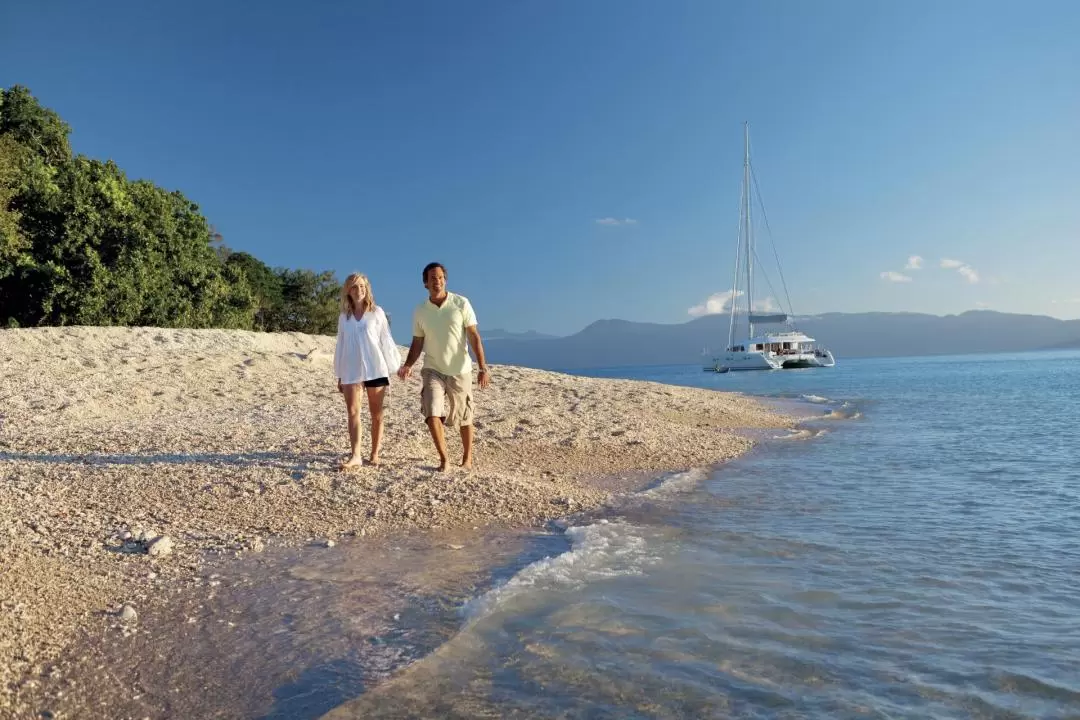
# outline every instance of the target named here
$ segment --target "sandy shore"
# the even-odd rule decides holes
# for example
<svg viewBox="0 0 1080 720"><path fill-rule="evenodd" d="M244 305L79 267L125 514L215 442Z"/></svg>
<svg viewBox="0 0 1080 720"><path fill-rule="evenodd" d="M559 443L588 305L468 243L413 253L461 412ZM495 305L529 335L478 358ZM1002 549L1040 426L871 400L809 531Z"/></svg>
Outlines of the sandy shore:
<svg viewBox="0 0 1080 720"><path fill-rule="evenodd" d="M28 698L65 672L56 662L70 645L90 630L123 633L137 621L119 616L124 603L137 610L190 585L204 566L275 544L325 543L345 535L370 536L403 529L466 528L494 523L531 524L609 501L612 487L597 480L622 473L675 470L725 461L747 450L751 443L734 432L744 428L790 427L794 422L743 396L641 382L582 378L514 367L494 366L492 388L478 393L476 470L441 473L418 409L419 379L393 383L387 405L383 465L343 474L335 468L346 450L344 407L331 373L333 338L293 334L112 328L46 328L0 332L0 716L36 716ZM461 454L456 437L451 436L451 454Z"/></svg>

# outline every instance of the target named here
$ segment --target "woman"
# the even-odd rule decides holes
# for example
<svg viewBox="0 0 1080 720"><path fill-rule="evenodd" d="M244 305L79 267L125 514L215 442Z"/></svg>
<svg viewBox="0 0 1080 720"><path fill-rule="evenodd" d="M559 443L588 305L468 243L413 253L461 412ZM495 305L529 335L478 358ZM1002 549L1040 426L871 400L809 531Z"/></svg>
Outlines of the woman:
<svg viewBox="0 0 1080 720"><path fill-rule="evenodd" d="M346 280L341 291L341 312L339 316L334 362L339 391L344 395L348 417L348 428L351 445L351 455L340 467L344 470L362 465L359 444L360 436L361 390L366 391L371 421L371 454L369 460L370 465L378 465L382 426L383 404L390 377L399 368L401 361L399 351L391 336L388 318L382 309L376 305L368 279L363 274L353 273Z"/></svg>

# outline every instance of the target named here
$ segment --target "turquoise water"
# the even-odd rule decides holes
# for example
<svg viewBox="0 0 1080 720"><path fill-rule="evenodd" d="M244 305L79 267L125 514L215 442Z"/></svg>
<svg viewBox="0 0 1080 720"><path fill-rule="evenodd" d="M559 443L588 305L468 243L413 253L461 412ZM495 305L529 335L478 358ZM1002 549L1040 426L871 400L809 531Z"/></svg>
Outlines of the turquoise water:
<svg viewBox="0 0 1080 720"><path fill-rule="evenodd" d="M691 718L1080 718L1080 353L907 359L843 360L835 369L714 375L693 367L625 368L589 373L733 390L791 401L814 417L803 432L764 443L758 450L720 470L679 474L604 516L569 518L564 533L553 533L551 551L455 610L456 633L433 652L338 711L340 717Z"/></svg>

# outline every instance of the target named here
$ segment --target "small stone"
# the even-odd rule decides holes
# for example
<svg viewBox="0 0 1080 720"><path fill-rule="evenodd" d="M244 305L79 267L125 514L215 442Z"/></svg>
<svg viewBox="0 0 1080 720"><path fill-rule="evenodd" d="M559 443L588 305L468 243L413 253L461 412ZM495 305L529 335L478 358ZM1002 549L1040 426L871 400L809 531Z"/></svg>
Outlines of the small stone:
<svg viewBox="0 0 1080 720"><path fill-rule="evenodd" d="M174 541L168 536L161 536L150 542L147 549L148 554L152 556L165 556L171 553L174 548Z"/></svg>
<svg viewBox="0 0 1080 720"><path fill-rule="evenodd" d="M255 539L251 545L251 550L258 553L265 551L265 544L259 539Z"/></svg>
<svg viewBox="0 0 1080 720"><path fill-rule="evenodd" d="M130 540L134 537L130 531L124 530L120 535L120 539L125 542Z"/></svg>
<svg viewBox="0 0 1080 720"><path fill-rule="evenodd" d="M333 548L336 544L334 540L330 539L327 539L325 543L325 547L329 548Z"/></svg>
<svg viewBox="0 0 1080 720"><path fill-rule="evenodd" d="M137 622L138 617L134 608L130 604L125 604L120 611L120 619L124 622L130 623Z"/></svg>

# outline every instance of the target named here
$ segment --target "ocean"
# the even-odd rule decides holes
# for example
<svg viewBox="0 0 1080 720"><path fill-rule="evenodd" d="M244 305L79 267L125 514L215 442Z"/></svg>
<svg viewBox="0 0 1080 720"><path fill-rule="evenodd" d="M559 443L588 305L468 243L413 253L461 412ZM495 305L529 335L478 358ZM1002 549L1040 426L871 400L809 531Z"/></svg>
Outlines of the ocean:
<svg viewBox="0 0 1080 720"><path fill-rule="evenodd" d="M567 518L561 526L534 536L515 560L502 562L475 594L418 615L412 624L431 644L402 670L332 712L334 718L1080 718L1080 357L1079 352L864 360L841 358L834 369L716 375L691 366L608 369L584 374L706 387L766 397L810 418L799 432L773 432L750 454L719 468L677 474L606 512ZM325 696L289 714L284 703L272 717L308 717ZM318 688L340 688L333 677L305 687L299 695L318 698Z"/></svg>

